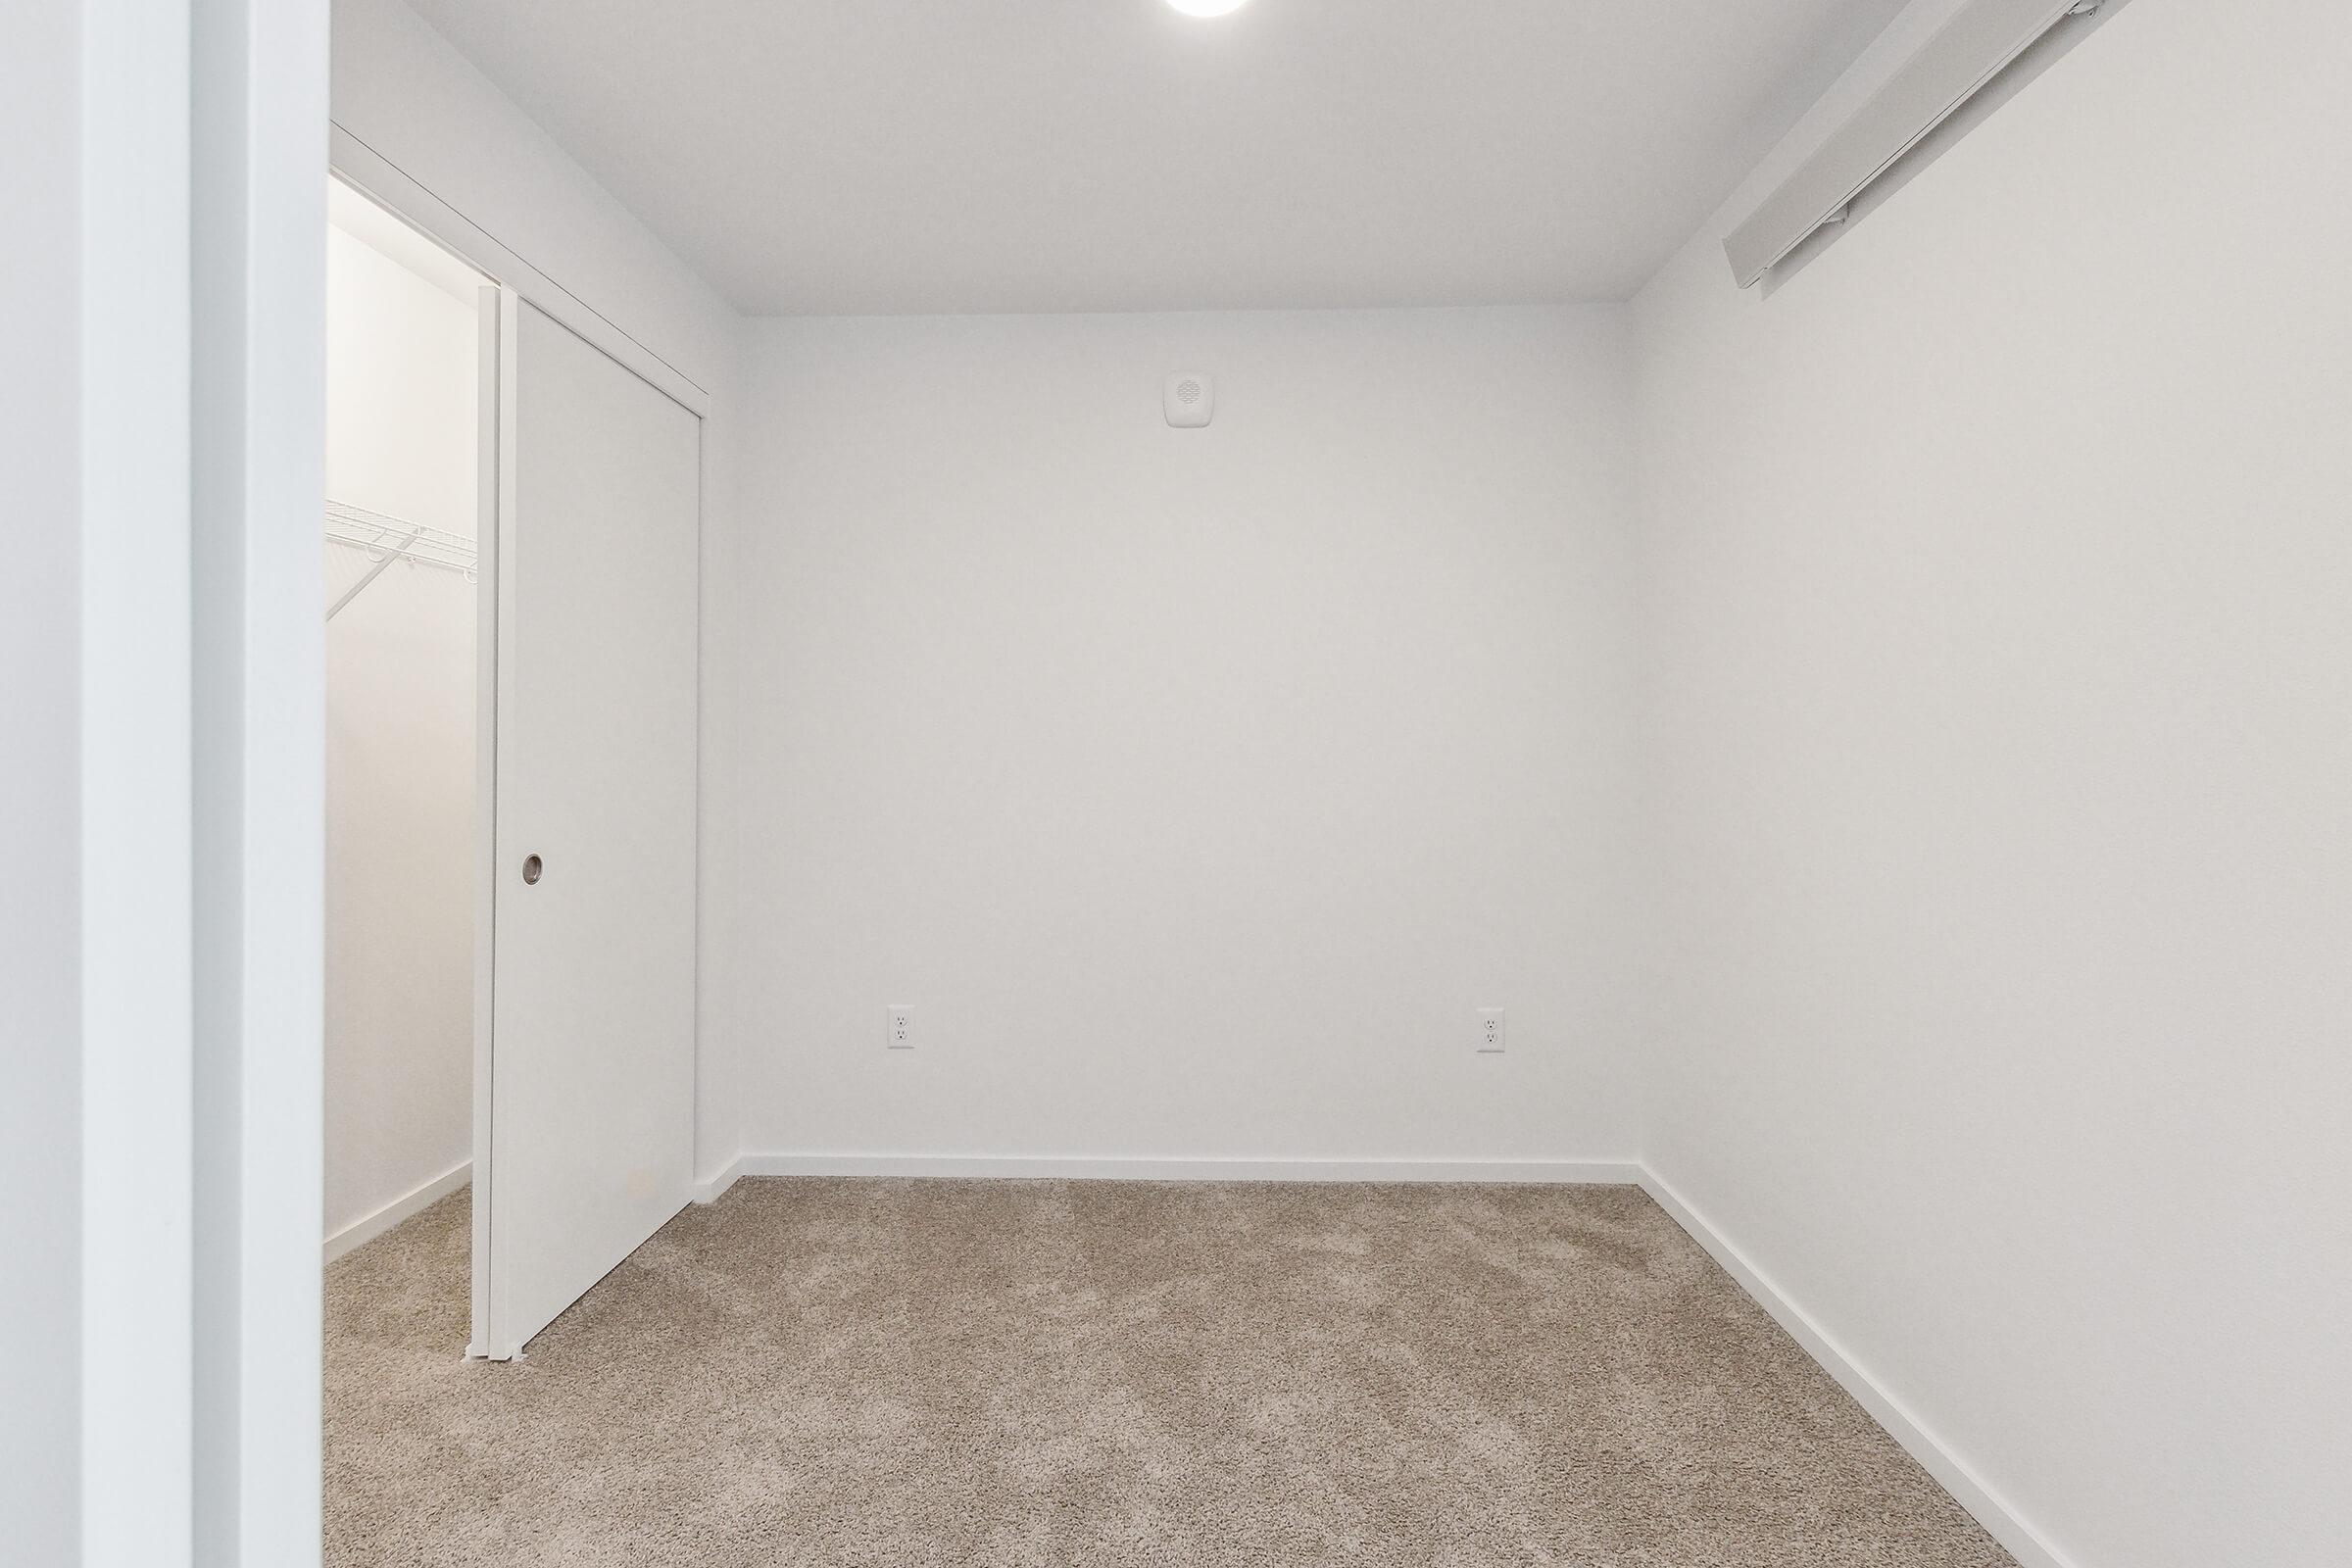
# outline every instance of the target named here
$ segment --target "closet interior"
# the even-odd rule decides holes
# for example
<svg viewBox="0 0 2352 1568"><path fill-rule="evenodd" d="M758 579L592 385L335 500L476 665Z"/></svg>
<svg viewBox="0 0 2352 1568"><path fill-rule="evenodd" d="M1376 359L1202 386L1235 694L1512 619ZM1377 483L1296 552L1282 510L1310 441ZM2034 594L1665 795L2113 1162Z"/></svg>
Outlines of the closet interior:
<svg viewBox="0 0 2352 1568"><path fill-rule="evenodd" d="M330 181L323 604L325 646L325 1213L328 1261L466 1185L470 1168L474 1071L477 558L480 460L477 275L361 195Z"/></svg>

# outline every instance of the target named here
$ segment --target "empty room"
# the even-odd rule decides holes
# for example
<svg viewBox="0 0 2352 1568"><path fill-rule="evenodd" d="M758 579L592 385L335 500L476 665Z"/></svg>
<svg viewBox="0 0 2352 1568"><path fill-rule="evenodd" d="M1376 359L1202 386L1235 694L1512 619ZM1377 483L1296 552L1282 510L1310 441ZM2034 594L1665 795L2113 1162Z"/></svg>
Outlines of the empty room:
<svg viewBox="0 0 2352 1568"><path fill-rule="evenodd" d="M7 1017L0 1559L68 1568L2313 1568L2343 1562L2352 1437L2352 7L2273 0L28 0L4 24L9 527L0 1014Z"/></svg>

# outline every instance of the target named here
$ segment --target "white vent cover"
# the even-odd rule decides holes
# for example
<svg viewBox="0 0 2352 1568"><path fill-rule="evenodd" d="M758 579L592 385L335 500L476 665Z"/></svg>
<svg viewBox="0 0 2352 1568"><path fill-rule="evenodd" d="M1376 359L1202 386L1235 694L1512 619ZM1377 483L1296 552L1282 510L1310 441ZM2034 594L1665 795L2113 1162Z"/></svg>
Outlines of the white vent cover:
<svg viewBox="0 0 2352 1568"><path fill-rule="evenodd" d="M1178 428L1199 428L1210 424L1214 404L1214 387L1211 377L1197 371L1180 371L1168 376L1163 389L1163 409L1169 425Z"/></svg>
<svg viewBox="0 0 2352 1568"><path fill-rule="evenodd" d="M2022 54L2071 17L2088 17L2100 11L2100 0L1970 0L1724 242L1739 286L1751 286L1823 225L1840 220L1848 206L1905 153L1957 111Z"/></svg>

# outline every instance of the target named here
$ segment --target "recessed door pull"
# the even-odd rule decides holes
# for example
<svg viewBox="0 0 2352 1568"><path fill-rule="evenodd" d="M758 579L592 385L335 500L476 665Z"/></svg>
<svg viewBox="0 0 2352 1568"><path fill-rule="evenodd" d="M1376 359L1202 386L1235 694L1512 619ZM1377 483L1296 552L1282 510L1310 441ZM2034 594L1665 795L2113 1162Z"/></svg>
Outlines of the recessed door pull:
<svg viewBox="0 0 2352 1568"><path fill-rule="evenodd" d="M522 866L522 879L526 885L534 885L540 880L544 863L539 856L531 855L524 859Z"/></svg>

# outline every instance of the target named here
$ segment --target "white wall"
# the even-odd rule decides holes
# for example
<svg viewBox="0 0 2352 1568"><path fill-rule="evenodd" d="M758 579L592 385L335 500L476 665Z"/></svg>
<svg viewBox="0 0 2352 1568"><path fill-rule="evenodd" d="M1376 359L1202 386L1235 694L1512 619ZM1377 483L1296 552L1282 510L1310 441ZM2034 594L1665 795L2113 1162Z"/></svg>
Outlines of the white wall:
<svg viewBox="0 0 2352 1568"><path fill-rule="evenodd" d="M376 577L326 627L325 1231L330 1238L440 1177L471 1156L476 585L455 571L398 564ZM338 227L328 229L327 498L470 537L476 531L478 436L476 310ZM330 603L370 567L363 551L328 545L325 594Z"/></svg>
<svg viewBox="0 0 2352 1568"><path fill-rule="evenodd" d="M327 230L328 346L326 368L326 498L470 537L477 528L477 320L474 303L427 279L361 237L331 224Z"/></svg>
<svg viewBox="0 0 2352 1568"><path fill-rule="evenodd" d="M763 321L754 326L742 581L745 1146L755 1153L1530 1158L1623 1155L1632 1139L1625 1080L1631 789L1628 381L1621 309ZM1172 431L1159 412L1162 376L1183 368L1218 377L1214 425ZM1509 1008L1509 1054L1472 1054L1472 1008ZM884 1051L884 1006L918 1008L918 1049Z"/></svg>
<svg viewBox="0 0 2352 1568"><path fill-rule="evenodd" d="M2289 0L2137 0L1768 301L1731 289L1714 223L1638 299L1648 788L1663 920L1652 982L1650 1160L2070 1560L2086 1568L2311 1567L2339 1559L2352 1390L2346 1103L2352 1103L2352 447L2351 145L2340 100L2352 10Z"/></svg>
<svg viewBox="0 0 2352 1568"><path fill-rule="evenodd" d="M702 997L698 1163L706 1175L726 1164L738 1147L730 1023L733 842L734 517L740 322L734 312L458 52L398 0L333 0L332 113L335 122L710 394L704 431L701 895Z"/></svg>

